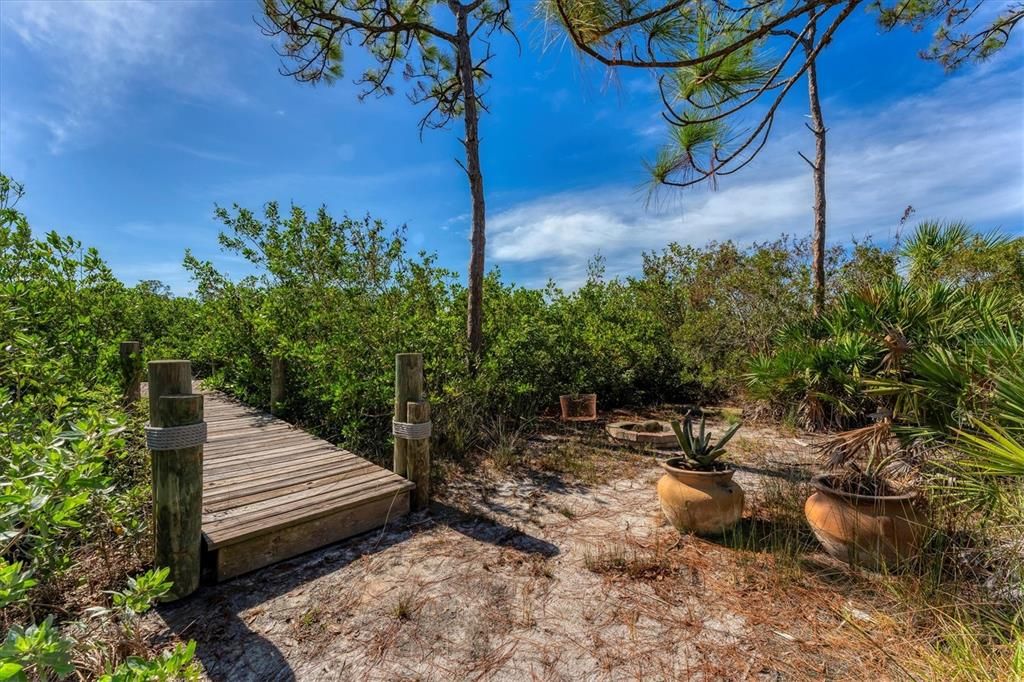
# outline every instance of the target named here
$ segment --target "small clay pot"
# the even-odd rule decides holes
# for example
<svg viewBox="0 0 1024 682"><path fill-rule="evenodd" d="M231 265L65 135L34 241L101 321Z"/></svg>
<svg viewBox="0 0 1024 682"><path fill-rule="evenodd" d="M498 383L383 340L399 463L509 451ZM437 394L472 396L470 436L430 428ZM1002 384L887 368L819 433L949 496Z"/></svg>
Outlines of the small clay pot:
<svg viewBox="0 0 1024 682"><path fill-rule="evenodd" d="M733 527L742 516L744 497L743 489L733 479L734 469L726 469L719 471L695 471L682 468L683 458L670 458L660 464L666 472L656 485L663 512L672 525L681 532L691 532L703 535L721 535Z"/></svg>
<svg viewBox="0 0 1024 682"><path fill-rule="evenodd" d="M596 394L569 394L560 396L560 402L562 419L566 421L593 421L597 419Z"/></svg>
<svg viewBox="0 0 1024 682"><path fill-rule="evenodd" d="M876 496L849 493L835 489L833 477L822 475L812 479L811 484L815 491L805 502L805 515L814 533L829 555L847 563L872 569L893 568L918 554L926 529L924 517L913 505L915 494Z"/></svg>

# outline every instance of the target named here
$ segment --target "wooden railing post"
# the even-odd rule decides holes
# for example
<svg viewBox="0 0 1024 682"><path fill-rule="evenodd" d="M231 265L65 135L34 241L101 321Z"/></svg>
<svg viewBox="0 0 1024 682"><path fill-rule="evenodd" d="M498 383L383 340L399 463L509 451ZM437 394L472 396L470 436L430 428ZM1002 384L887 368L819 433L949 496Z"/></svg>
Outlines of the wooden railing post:
<svg viewBox="0 0 1024 682"><path fill-rule="evenodd" d="M119 352L122 380L122 395L125 406L132 406L141 399L142 360L141 349L141 343L137 341L126 341L120 343Z"/></svg>
<svg viewBox="0 0 1024 682"><path fill-rule="evenodd" d="M280 414L286 395L286 391L285 387L286 377L285 361L283 357L275 355L271 357L270 413L276 415Z"/></svg>
<svg viewBox="0 0 1024 682"><path fill-rule="evenodd" d="M200 569L202 499L202 468L203 446L199 444L171 449L151 449L154 529L154 564L159 567L169 567L173 587L163 600L169 601L182 598L194 592L199 585ZM150 426L160 428L191 425L203 422L203 395L192 395L191 363L185 359L149 362L149 386Z"/></svg>
<svg viewBox="0 0 1024 682"><path fill-rule="evenodd" d="M423 364L422 353L401 353L396 355L395 394L395 403L394 422L408 422L408 402L413 401L421 401L423 397ZM408 477L407 456L407 449L408 441L395 436L394 443L393 469L396 474Z"/></svg>
<svg viewBox="0 0 1024 682"><path fill-rule="evenodd" d="M430 440L429 435L425 437L406 440L406 448L408 479L416 484L411 505L413 509L424 509L429 506L430 494ZM430 404L426 401L409 401L407 405L407 422L413 424L430 423Z"/></svg>

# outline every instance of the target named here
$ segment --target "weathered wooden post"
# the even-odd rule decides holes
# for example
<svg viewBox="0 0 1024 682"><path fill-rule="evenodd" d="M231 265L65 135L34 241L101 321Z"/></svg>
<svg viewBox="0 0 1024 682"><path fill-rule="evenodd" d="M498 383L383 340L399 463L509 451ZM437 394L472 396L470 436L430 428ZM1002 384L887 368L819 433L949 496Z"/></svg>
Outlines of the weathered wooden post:
<svg viewBox="0 0 1024 682"><path fill-rule="evenodd" d="M410 436L406 441L406 448L408 479L416 484L416 488L413 494L412 505L413 509L424 509L429 506L430 494L430 406L428 401L409 401L407 405L407 420L410 425L426 425L426 427L411 431Z"/></svg>
<svg viewBox="0 0 1024 682"><path fill-rule="evenodd" d="M141 388L142 366L141 343L137 341L120 342L119 352L122 380L122 391L123 401L126 406L131 406L141 399Z"/></svg>
<svg viewBox="0 0 1024 682"><path fill-rule="evenodd" d="M285 362L283 357L275 355L271 357L271 376L270 399L270 410L272 414L276 415L281 412L281 403L283 403L286 395L285 388Z"/></svg>
<svg viewBox="0 0 1024 682"><path fill-rule="evenodd" d="M173 587L163 600L168 601L182 598L194 592L199 585L200 569L202 499L202 464L206 427L203 421L203 395L192 395L191 363L186 360L167 360L149 362L149 387L150 425L147 429L147 439L152 458L153 511L154 521L154 564L159 567L169 567Z"/></svg>
<svg viewBox="0 0 1024 682"><path fill-rule="evenodd" d="M395 394L395 408L394 423L408 423L408 403L421 401L423 397L423 364L422 353L401 353L396 355ZM396 434L394 445L393 470L397 474L408 477L407 458L407 449L408 441Z"/></svg>

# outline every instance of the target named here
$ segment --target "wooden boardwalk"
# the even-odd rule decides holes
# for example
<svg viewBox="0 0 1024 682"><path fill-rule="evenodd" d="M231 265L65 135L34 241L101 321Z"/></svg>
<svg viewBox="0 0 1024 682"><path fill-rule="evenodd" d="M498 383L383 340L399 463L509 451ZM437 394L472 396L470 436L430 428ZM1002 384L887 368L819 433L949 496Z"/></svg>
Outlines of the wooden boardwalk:
<svg viewBox="0 0 1024 682"><path fill-rule="evenodd" d="M408 512L413 484L406 479L270 415L244 405L220 393L203 391L208 434L203 463L203 517L204 565L215 580L223 580L379 527Z"/></svg>

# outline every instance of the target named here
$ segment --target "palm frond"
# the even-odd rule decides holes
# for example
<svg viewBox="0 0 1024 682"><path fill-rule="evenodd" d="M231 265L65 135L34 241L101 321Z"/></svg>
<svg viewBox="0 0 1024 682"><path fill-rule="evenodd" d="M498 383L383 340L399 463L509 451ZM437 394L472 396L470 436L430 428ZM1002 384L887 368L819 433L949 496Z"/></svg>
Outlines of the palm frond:
<svg viewBox="0 0 1024 682"><path fill-rule="evenodd" d="M967 471L974 474L989 477L1009 476L1024 477L1024 440L1000 427L989 425L975 420L973 424L980 432L956 431L961 439L960 450L966 456L963 463Z"/></svg>

